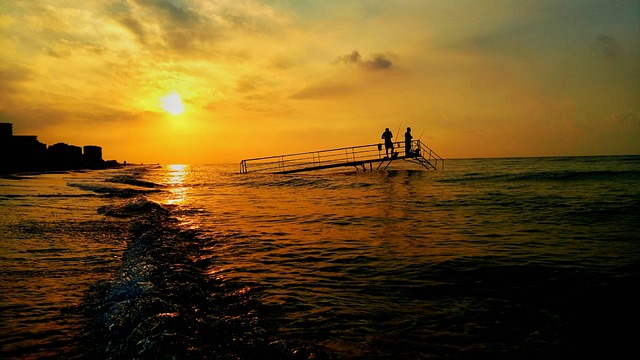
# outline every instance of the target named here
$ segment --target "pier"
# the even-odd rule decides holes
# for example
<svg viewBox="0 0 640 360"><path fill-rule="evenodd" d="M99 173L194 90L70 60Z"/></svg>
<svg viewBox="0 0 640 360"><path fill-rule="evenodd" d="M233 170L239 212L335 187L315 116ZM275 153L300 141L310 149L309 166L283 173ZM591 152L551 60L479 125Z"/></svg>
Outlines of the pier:
<svg viewBox="0 0 640 360"><path fill-rule="evenodd" d="M444 169L444 160L431 149L419 140L414 140L411 144L411 149L409 153L405 152L405 142L394 142L394 154L387 158L383 144L377 144L365 145L283 155L246 159L240 162L240 174L246 174L252 172L256 172L282 174L303 172L342 167L353 167L359 171L385 170L393 161L402 160L410 162L423 167L428 170Z"/></svg>

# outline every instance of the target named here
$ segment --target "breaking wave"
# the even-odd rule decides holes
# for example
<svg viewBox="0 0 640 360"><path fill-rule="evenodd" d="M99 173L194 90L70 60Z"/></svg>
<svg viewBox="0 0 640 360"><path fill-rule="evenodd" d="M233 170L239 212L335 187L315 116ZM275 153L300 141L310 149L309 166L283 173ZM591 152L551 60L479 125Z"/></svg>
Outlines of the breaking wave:
<svg viewBox="0 0 640 360"><path fill-rule="evenodd" d="M329 358L328 354L307 345L294 344L280 340L275 336L274 321L268 316L278 310L261 305L255 298L256 289L206 274L212 260L210 256L204 256L206 247L217 240L203 235L197 231L181 228L179 222L172 217L171 208L138 196L121 204L101 207L99 213L109 216L132 219L128 235L128 245L119 268L111 278L94 285L86 297L83 311L90 320L84 335L90 357L110 359L129 358L211 358L227 359L274 358L284 359Z"/></svg>
<svg viewBox="0 0 640 360"><path fill-rule="evenodd" d="M151 182L140 180L131 175L119 175L113 177L106 180L106 182L125 184L148 188L162 188L165 186Z"/></svg>

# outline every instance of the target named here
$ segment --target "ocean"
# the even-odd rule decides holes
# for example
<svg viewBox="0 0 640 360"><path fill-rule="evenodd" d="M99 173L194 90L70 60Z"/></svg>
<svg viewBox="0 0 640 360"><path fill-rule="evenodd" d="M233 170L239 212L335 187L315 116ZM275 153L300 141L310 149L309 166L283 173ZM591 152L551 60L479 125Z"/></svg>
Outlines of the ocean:
<svg viewBox="0 0 640 360"><path fill-rule="evenodd" d="M199 359L561 359L585 356L611 358L638 353L640 262L640 156L448 159L443 170L429 171L398 161L384 171L358 172L350 168L286 175L239 173L239 165L130 165L116 169L0 177L0 357L7 359L150 359L154 358Z"/></svg>

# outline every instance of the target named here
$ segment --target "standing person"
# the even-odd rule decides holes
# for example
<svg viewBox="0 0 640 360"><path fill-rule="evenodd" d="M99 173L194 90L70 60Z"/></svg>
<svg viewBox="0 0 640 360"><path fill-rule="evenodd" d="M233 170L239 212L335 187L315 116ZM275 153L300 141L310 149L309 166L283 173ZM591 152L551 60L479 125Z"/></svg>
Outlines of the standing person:
<svg viewBox="0 0 640 360"><path fill-rule="evenodd" d="M413 137L411 133L411 128L407 126L407 130L405 134L404 133L405 145L405 154L407 157L410 156L412 141Z"/></svg>
<svg viewBox="0 0 640 360"><path fill-rule="evenodd" d="M390 149L393 156L393 148L394 148L392 140L393 139L393 135L389 128L386 128L381 137L381 138L385 140L385 146L386 156L389 157L389 151Z"/></svg>

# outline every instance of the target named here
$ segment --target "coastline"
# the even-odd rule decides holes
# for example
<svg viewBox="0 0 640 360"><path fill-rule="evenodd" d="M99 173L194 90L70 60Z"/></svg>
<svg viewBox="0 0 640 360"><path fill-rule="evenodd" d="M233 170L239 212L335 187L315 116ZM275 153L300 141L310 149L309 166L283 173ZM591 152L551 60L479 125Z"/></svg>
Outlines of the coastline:
<svg viewBox="0 0 640 360"><path fill-rule="evenodd" d="M105 161L103 165L93 166L71 167L38 167L16 168L0 168L0 178L11 179L19 179L25 176L30 176L44 174L54 174L58 173L60 174L72 172L88 171L93 170L101 170L121 168L135 164L120 163L115 160L108 160L110 161Z"/></svg>

